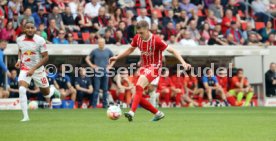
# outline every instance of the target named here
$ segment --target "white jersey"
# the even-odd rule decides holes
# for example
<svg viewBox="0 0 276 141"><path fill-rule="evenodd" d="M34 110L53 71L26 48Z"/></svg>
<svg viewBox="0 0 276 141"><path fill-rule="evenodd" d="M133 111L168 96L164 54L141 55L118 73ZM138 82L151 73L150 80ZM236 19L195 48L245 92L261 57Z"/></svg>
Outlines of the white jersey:
<svg viewBox="0 0 276 141"><path fill-rule="evenodd" d="M16 41L18 46L19 50L21 50L21 65L20 70L24 70L27 71L34 67L35 65L39 63L42 57L41 53L46 52L47 52L47 49L45 40L41 37L37 35L34 35L33 39L27 39L25 35L21 35L23 36L18 37ZM42 66L35 71L42 71L44 70L44 66Z"/></svg>

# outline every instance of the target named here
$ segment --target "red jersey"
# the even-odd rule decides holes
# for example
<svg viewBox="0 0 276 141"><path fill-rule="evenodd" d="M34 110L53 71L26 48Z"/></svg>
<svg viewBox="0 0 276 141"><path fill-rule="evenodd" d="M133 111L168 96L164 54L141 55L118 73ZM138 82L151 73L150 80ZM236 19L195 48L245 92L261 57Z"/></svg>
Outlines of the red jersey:
<svg viewBox="0 0 276 141"><path fill-rule="evenodd" d="M220 86L225 90L229 89L228 88L228 78L226 77L221 77L217 76L217 79Z"/></svg>
<svg viewBox="0 0 276 141"><path fill-rule="evenodd" d="M162 53L167 47L168 46L167 43L162 40L161 39L160 37L156 35L150 34L150 38L146 41L142 40L142 39L139 34L136 34L133 39L131 43L131 46L136 48L137 47L140 49L141 53L141 66L143 67L147 67L151 66L160 67L162 66Z"/></svg>
<svg viewBox="0 0 276 141"><path fill-rule="evenodd" d="M196 77L185 76L184 84L185 82L187 86L189 89L194 89L197 84L198 86L198 81Z"/></svg>
<svg viewBox="0 0 276 141"><path fill-rule="evenodd" d="M180 76L179 78L177 75L174 75L170 77L173 85L174 85L175 88L181 89L184 94L184 77Z"/></svg>
<svg viewBox="0 0 276 141"><path fill-rule="evenodd" d="M225 16L222 20L221 26L222 24L222 30L221 30L224 35L228 29L229 28L231 27L225 24L230 24L232 20L233 21L236 21L236 18L234 17L231 18L233 19L230 19L226 17Z"/></svg>
<svg viewBox="0 0 276 141"><path fill-rule="evenodd" d="M174 86L170 78L171 77L160 77L159 80L157 91L161 91L162 89Z"/></svg>
<svg viewBox="0 0 276 141"><path fill-rule="evenodd" d="M231 84L230 88L233 89L237 88L236 85L236 83L240 83L241 81L241 79L237 76L233 76L235 77L232 77L231 82ZM249 84L247 79L245 78L244 80L243 87L247 87Z"/></svg>
<svg viewBox="0 0 276 141"><path fill-rule="evenodd" d="M178 77L177 75L174 75L170 77L173 84L175 88L184 89L184 79L182 76Z"/></svg>

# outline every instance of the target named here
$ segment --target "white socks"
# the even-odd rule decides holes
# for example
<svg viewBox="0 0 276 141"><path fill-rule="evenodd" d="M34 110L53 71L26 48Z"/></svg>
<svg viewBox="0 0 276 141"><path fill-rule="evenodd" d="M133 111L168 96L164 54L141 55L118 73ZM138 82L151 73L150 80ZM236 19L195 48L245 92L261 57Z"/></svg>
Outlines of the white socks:
<svg viewBox="0 0 276 141"><path fill-rule="evenodd" d="M54 86L50 86L50 93L47 95L43 97L47 98L51 98L53 96L55 89L55 87Z"/></svg>
<svg viewBox="0 0 276 141"><path fill-rule="evenodd" d="M134 112L130 110L128 113L129 113L133 118L135 113Z"/></svg>
<svg viewBox="0 0 276 141"><path fill-rule="evenodd" d="M161 114L161 111L159 111L155 114L156 116Z"/></svg>
<svg viewBox="0 0 276 141"><path fill-rule="evenodd" d="M28 111L28 107L27 100L26 91L27 91L25 87L21 86L19 88L19 95L20 103L23 114L23 120L21 121L25 121L29 120Z"/></svg>

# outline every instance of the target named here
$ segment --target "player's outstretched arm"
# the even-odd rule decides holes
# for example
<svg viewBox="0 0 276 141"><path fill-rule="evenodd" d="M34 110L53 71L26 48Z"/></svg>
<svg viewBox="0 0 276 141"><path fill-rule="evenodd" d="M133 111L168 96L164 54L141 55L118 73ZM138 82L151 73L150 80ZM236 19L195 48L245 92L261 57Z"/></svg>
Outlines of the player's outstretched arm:
<svg viewBox="0 0 276 141"><path fill-rule="evenodd" d="M111 57L109 60L109 64L110 64L114 61L118 61L117 60L127 56L131 54L136 48L134 47L129 47L128 49L116 56Z"/></svg>
<svg viewBox="0 0 276 141"><path fill-rule="evenodd" d="M181 56L176 50L169 46L167 47L167 51L175 56L181 63L186 70L187 70L191 68L191 65L185 62L184 60Z"/></svg>
<svg viewBox="0 0 276 141"><path fill-rule="evenodd" d="M42 53L41 54L42 58L32 69L28 71L27 76L32 76L35 70L42 66L42 65L46 64L49 59L48 52L47 51Z"/></svg>

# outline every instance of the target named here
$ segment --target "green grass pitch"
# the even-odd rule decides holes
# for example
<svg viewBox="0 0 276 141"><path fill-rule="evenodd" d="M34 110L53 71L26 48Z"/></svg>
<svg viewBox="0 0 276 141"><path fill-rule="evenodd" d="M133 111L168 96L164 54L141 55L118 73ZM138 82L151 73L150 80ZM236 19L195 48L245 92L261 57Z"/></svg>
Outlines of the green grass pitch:
<svg viewBox="0 0 276 141"><path fill-rule="evenodd" d="M276 141L276 108L262 108L188 108L166 109L162 109L166 115L164 119L158 122L149 122L153 115L142 109L138 109L134 122L130 123L123 117L116 121L109 120L106 116L106 109L70 110L33 110L29 112L31 121L24 123L19 122L22 116L20 111L0 111L0 141Z"/></svg>

